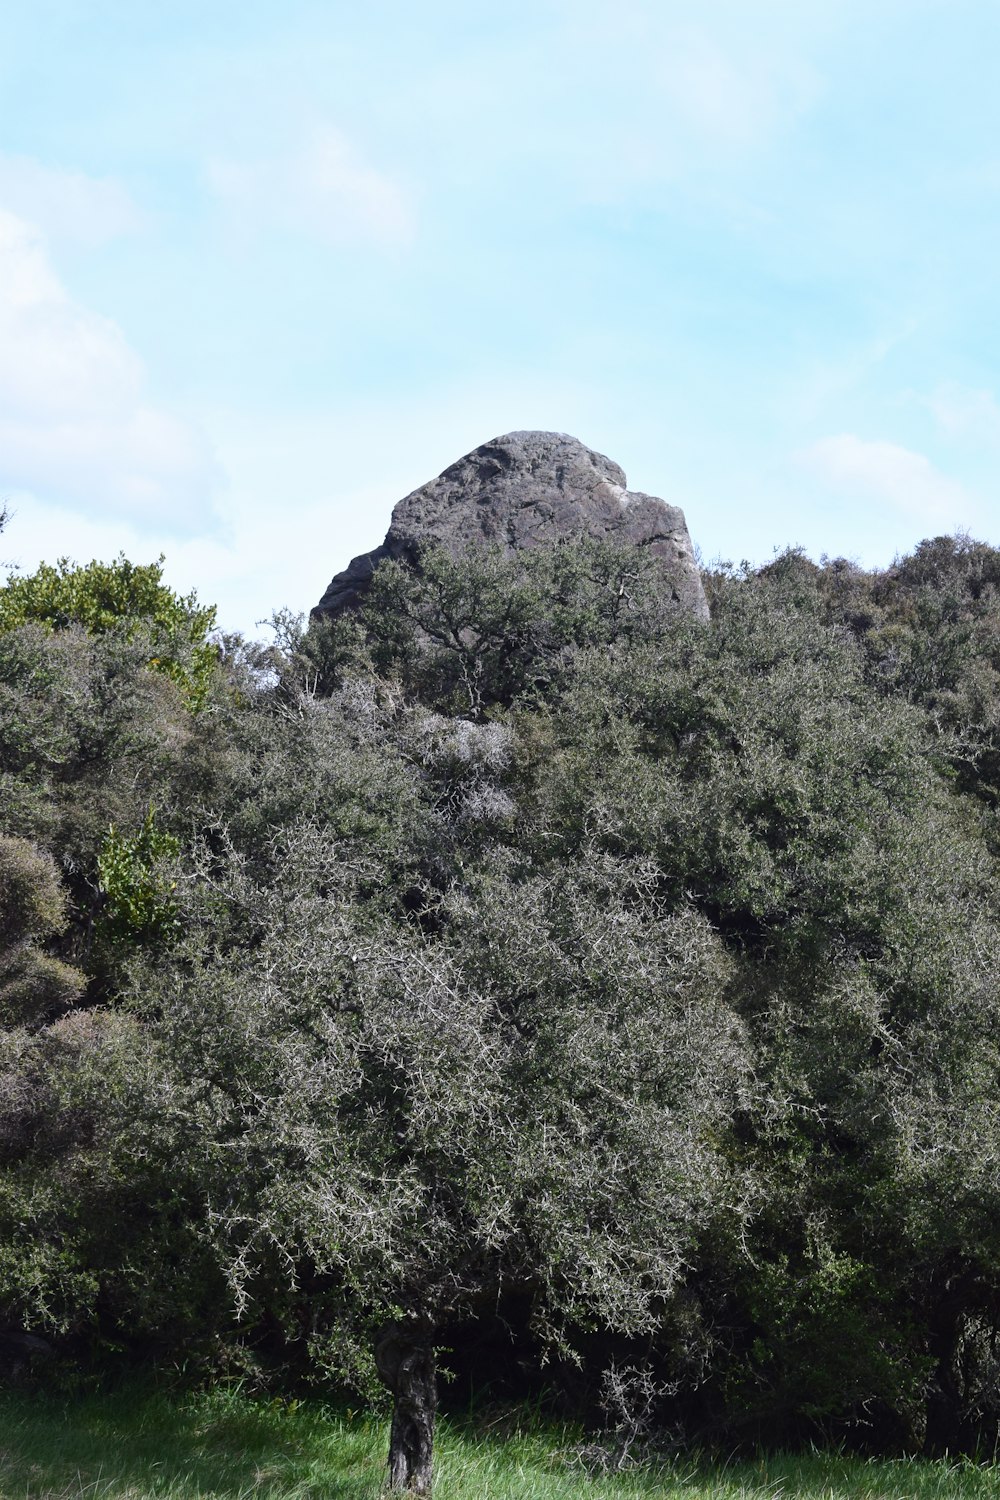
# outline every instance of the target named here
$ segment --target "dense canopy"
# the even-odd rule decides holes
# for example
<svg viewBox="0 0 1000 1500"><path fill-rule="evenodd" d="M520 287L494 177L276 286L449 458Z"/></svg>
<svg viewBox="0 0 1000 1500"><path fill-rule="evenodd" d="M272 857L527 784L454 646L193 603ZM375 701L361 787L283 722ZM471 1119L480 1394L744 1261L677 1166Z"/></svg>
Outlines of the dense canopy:
<svg viewBox="0 0 1000 1500"><path fill-rule="evenodd" d="M310 626L278 615L272 645L209 637L211 612L164 589L156 565L49 569L0 590L0 1307L7 1328L42 1336L70 1363L174 1359L268 1383L334 1382L372 1393L380 1376L396 1397L398 1479L421 1484L441 1360L463 1390L547 1388L585 1415L627 1371L653 1391L660 1424L697 1442L800 1441L820 1435L899 1449L972 1446L997 1435L1000 1315L1000 552L964 538L935 538L882 574L788 552L766 567L706 574L711 622L680 612L649 557L596 542L566 542L520 555L425 553L418 571L384 562L359 614Z"/></svg>

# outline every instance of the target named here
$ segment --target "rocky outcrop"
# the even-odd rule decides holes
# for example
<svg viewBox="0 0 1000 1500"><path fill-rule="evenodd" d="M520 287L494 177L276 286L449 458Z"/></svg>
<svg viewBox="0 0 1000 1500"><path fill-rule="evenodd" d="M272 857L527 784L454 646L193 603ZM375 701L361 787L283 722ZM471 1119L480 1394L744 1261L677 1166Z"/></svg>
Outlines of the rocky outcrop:
<svg viewBox="0 0 1000 1500"><path fill-rule="evenodd" d="M682 510L660 499L627 490L625 473L617 464L566 434L529 431L510 433L482 445L396 504L385 540L379 548L357 557L333 579L313 614L336 614L361 602L377 564L389 557L415 564L422 544L436 542L456 553L474 544L498 544L509 552L577 536L619 541L648 548L667 568L678 604L705 619L709 611Z"/></svg>

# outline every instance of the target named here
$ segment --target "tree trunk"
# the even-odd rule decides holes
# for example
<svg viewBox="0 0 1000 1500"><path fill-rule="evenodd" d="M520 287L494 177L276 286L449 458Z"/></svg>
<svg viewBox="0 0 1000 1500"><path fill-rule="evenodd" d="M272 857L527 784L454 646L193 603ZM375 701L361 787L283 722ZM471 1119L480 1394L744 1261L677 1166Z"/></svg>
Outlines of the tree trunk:
<svg viewBox="0 0 1000 1500"><path fill-rule="evenodd" d="M931 1457L968 1451L971 1442L968 1424L964 1419L961 1380L957 1362L963 1322L971 1304L976 1279L972 1272L945 1278L928 1321L928 1351L934 1359L936 1367L928 1394L926 1418L925 1452Z"/></svg>
<svg viewBox="0 0 1000 1500"><path fill-rule="evenodd" d="M433 1432L437 1400L436 1371L430 1330L395 1321L383 1328L376 1340L374 1353L378 1375L393 1395L394 1403L388 1463L390 1491L423 1496L431 1495Z"/></svg>
<svg viewBox="0 0 1000 1500"><path fill-rule="evenodd" d="M50 1357L53 1351L52 1346L43 1339L13 1325L1 1325L0 1330L0 1382L14 1383L27 1375L36 1361Z"/></svg>

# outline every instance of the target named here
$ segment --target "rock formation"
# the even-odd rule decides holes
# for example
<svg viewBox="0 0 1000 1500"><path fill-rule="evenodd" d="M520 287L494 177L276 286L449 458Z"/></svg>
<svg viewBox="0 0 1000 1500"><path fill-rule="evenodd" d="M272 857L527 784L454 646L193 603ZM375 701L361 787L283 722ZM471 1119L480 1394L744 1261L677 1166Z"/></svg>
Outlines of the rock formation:
<svg viewBox="0 0 1000 1500"><path fill-rule="evenodd" d="M510 551L577 536L622 541L649 548L667 567L679 605L706 619L708 608L682 510L657 498L627 490L625 473L617 464L566 434L528 431L510 433L482 445L397 503L383 544L356 558L330 584L313 614L336 614L361 602L376 566L387 557L415 564L421 544L435 542L456 553L474 544L497 544Z"/></svg>

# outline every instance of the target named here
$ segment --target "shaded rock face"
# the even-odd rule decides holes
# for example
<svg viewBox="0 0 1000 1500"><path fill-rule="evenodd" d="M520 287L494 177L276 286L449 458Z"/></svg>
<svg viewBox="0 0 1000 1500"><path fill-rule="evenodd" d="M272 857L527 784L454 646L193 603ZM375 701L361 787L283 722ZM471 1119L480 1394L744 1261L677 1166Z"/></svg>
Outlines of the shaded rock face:
<svg viewBox="0 0 1000 1500"><path fill-rule="evenodd" d="M498 544L509 552L580 535L648 547L667 567L678 603L703 619L709 617L707 604L682 510L654 497L627 490L625 473L617 464L566 434L528 431L510 433L482 445L397 503L383 545L354 559L331 583L313 614L336 614L361 602L376 566L387 557L414 564L422 543L435 542L456 553L471 545Z"/></svg>

